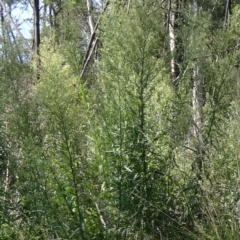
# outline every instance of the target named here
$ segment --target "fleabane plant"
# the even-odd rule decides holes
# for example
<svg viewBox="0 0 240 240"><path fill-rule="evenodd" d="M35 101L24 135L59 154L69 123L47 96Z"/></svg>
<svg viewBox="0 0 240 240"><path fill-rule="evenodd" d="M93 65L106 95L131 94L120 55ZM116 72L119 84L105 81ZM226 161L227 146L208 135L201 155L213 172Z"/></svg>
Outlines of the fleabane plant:
<svg viewBox="0 0 240 240"><path fill-rule="evenodd" d="M48 108L53 110L55 108L59 109L66 111L68 110L68 105L72 103L77 94L77 86L78 80L76 76L75 77L71 68L65 61L65 57L56 51L50 49L49 43L43 43L41 51L41 61L40 82L37 83L35 88L36 92L41 100Z"/></svg>
<svg viewBox="0 0 240 240"><path fill-rule="evenodd" d="M51 170L49 174L48 187L48 201L52 204L58 205L62 208L61 213L56 217L63 219L68 226L69 220L77 224L67 234L73 234L71 231L78 233L77 228L83 235L83 216L82 210L87 208L82 206L85 201L81 202L80 195L86 190L81 179L86 178L87 172L79 169L87 168L86 165L83 144L86 128L86 115L79 96L80 80L74 73L64 56L59 50L51 50L49 43L46 39L41 48L41 64L39 72L39 78L34 86L35 94L34 92L35 99L38 105L39 118L41 122L41 129L43 133L43 149L46 167Z"/></svg>

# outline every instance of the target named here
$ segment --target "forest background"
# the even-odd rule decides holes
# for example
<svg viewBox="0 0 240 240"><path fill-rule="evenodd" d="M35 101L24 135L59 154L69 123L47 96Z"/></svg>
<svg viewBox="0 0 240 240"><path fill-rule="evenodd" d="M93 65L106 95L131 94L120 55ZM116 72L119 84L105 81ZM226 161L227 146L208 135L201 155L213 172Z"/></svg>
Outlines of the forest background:
<svg viewBox="0 0 240 240"><path fill-rule="evenodd" d="M160 239L240 239L239 223L240 217L239 166L240 160L240 75L240 0L108 0L104 1L84 0L0 0L1 29L0 34L0 228L0 240L54 239L107 240ZM28 19L31 35L21 32L22 15L19 19L12 11L20 6L33 12Z"/></svg>

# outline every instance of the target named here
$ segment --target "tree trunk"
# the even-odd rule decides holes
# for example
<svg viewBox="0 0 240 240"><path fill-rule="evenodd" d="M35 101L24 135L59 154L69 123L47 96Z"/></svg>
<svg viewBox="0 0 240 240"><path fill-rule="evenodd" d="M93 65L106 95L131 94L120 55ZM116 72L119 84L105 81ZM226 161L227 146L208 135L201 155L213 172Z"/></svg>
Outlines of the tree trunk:
<svg viewBox="0 0 240 240"><path fill-rule="evenodd" d="M92 0L86 0L87 7L88 13L88 23L90 30L91 36L94 32L95 25L94 23L92 15L93 5Z"/></svg>
<svg viewBox="0 0 240 240"><path fill-rule="evenodd" d="M169 40L171 56L171 69L172 81L175 82L176 76L175 62L175 58L174 58L176 46L175 45L175 33L174 29L175 21L175 13L172 8L172 4L173 4L171 0L169 2L168 23L169 39Z"/></svg>
<svg viewBox="0 0 240 240"><path fill-rule="evenodd" d="M206 146L205 146L202 134L203 134L204 122L203 110L204 102L204 77L201 71L201 69L200 64L198 59L196 59L194 64L192 78L193 85L192 92L192 115L193 123L192 132L194 148L196 149L196 156L192 166L198 180L199 181L201 181L204 173L204 164L206 156ZM192 5L192 6L194 13L194 17L196 18L199 10L198 7L197 0L193 0ZM194 42L194 38L193 36L193 40ZM199 191L201 191L200 188Z"/></svg>
<svg viewBox="0 0 240 240"><path fill-rule="evenodd" d="M195 68L193 71L193 83L192 98L193 118L193 124L194 122L193 131L193 136L199 140L201 139L201 134L203 127L203 113L204 97L203 99L204 91L204 78L200 73L198 62L196 60L195 64Z"/></svg>
<svg viewBox="0 0 240 240"><path fill-rule="evenodd" d="M34 0L34 50L37 57L36 62L37 60L37 68L35 74L35 76L38 80L40 77L39 72L38 68L39 69L41 63L40 62L40 58L38 57L40 52L39 53L40 39L40 15L39 0Z"/></svg>
<svg viewBox="0 0 240 240"><path fill-rule="evenodd" d="M180 45L181 39L176 34L176 30L179 26L180 25L179 21L181 20L181 10L184 9L185 3L185 1L179 0L169 0L168 9L168 25L169 39L169 43L171 55L171 65L170 63L171 68L172 82L174 86L178 85L178 81L180 74L179 66L179 62L181 62L181 58L182 54L181 52Z"/></svg>
<svg viewBox="0 0 240 240"><path fill-rule="evenodd" d="M201 73L201 68L200 70L198 59L197 61L196 59L195 64L193 71L193 77L192 79L193 83L192 96L193 120L193 136L201 142L201 134L203 127L203 110L204 100L203 95L204 97L204 78ZM197 1L193 0L193 5L192 5L194 12L194 17L197 17L198 12L198 8Z"/></svg>
<svg viewBox="0 0 240 240"><path fill-rule="evenodd" d="M39 55L40 38L40 15L39 0L34 0L34 49L36 54Z"/></svg>
<svg viewBox="0 0 240 240"><path fill-rule="evenodd" d="M224 26L227 28L228 27L228 23L229 17L231 14L231 0L227 0L225 12Z"/></svg>

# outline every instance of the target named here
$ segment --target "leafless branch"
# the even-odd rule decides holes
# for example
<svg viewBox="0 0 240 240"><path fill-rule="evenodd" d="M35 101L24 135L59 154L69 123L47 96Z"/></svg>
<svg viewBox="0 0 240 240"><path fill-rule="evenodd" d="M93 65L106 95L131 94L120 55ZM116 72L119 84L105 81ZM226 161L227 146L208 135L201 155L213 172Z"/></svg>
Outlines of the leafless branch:
<svg viewBox="0 0 240 240"><path fill-rule="evenodd" d="M87 49L85 56L84 56L82 68L80 73L80 77L82 77L84 74L86 70L88 64L90 60L96 46L98 39L96 36L96 32L98 28L100 21L100 19L101 15L100 15L97 22L91 35L91 36ZM105 6L102 12L103 14L107 8L109 1L106 1Z"/></svg>
<svg viewBox="0 0 240 240"><path fill-rule="evenodd" d="M19 36L20 36L27 48L30 52L32 55L33 53L33 52L31 48L31 47L28 42L24 37L13 20L10 13L6 7L3 1L4 0L0 0L0 5L1 3L2 8L6 14L8 19L12 25L13 27L16 31Z"/></svg>
<svg viewBox="0 0 240 240"><path fill-rule="evenodd" d="M96 209L99 215L100 220L104 228L105 230L106 228L106 224L104 220L100 210L97 203L95 202Z"/></svg>

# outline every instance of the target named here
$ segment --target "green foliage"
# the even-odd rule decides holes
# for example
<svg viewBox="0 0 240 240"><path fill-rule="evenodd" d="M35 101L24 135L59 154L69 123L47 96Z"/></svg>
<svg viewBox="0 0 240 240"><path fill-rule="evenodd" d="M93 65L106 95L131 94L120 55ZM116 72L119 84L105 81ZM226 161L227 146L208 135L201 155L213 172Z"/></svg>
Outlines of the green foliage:
<svg viewBox="0 0 240 240"><path fill-rule="evenodd" d="M137 1L111 1L100 19L98 30L98 60L91 59L83 79L79 78L83 55L89 40L82 1L56 1L55 10L61 10L53 16L47 16L52 25L45 24L42 30L42 39L38 67L39 79L35 78L36 67L28 62L18 62L23 48L6 41L2 44L0 101L0 239L114 239L239 239L239 105L239 7L236 0L231 6L227 19L225 1L196 1L199 9L194 8L191 1L181 5L171 4L177 17L173 30L176 47L174 52L169 51L169 33L168 4L151 0ZM203 99L204 103L201 109L203 127L194 135L194 85L199 79L204 81ZM179 66L179 75L173 87L170 60ZM54 3L47 1L47 7Z"/></svg>
<svg viewBox="0 0 240 240"><path fill-rule="evenodd" d="M158 58L156 51L162 52L155 36L162 36L165 30L159 26L156 16L161 15L161 11L150 4L145 7L135 2L132 9L126 13L124 9L116 14L113 10L107 15L102 24L102 31L101 72L98 83L102 100L97 106L99 110L99 118L96 126L98 138L97 145L99 162L103 167L102 175L105 180L103 192L103 198L107 198L108 204L105 211L110 215L109 230L110 234L116 233L116 238L131 239L160 238L169 232L169 236L174 233L169 230L174 226L172 217L175 206L175 197L171 194L174 189L172 171L176 166L174 160L174 145L170 140L171 111L171 103L173 99L173 92L169 84L170 79L164 66L164 53Z"/></svg>

